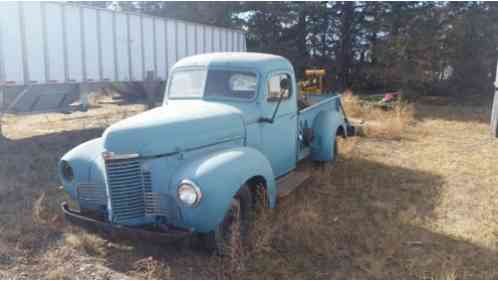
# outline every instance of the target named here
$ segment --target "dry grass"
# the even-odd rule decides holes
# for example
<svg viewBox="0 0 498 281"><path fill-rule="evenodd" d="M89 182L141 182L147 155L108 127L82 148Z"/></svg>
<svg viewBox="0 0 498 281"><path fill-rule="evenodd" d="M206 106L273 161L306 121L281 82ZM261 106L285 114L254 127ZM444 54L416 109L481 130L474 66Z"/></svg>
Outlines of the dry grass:
<svg viewBox="0 0 498 281"><path fill-rule="evenodd" d="M135 262L134 266L136 275L144 279L172 279L170 270L169 266L164 266L161 261L157 260L152 257L148 257L139 260Z"/></svg>
<svg viewBox="0 0 498 281"><path fill-rule="evenodd" d="M84 232L70 232L65 234L64 240L65 244L76 250L83 251L89 255L100 257L104 257L107 253L107 242L103 239L97 235Z"/></svg>
<svg viewBox="0 0 498 281"><path fill-rule="evenodd" d="M67 270L67 269L62 266L56 266L55 269L50 270L44 277L44 279L49 280L67 280L71 279L71 276Z"/></svg>
<svg viewBox="0 0 498 281"><path fill-rule="evenodd" d="M354 138L340 144L341 158L337 166L314 171L314 183L283 200L273 214L260 222L272 233L270 238L266 236L263 251L255 251L254 264L243 277L252 278L264 277L281 279L298 278L326 279L331 278L429 279L498 278L498 270L495 265L498 261L496 238L498 231L498 189L498 143L489 136L487 123L481 123L489 114L485 107L457 106L460 115L455 119L451 106L435 107L420 104L415 115L413 106L395 106L394 112L373 111L355 101L344 104L347 114L370 120L394 120L401 124L395 132L382 130L382 134L373 135L368 130L366 138Z"/></svg>
<svg viewBox="0 0 498 281"><path fill-rule="evenodd" d="M365 130L364 131L365 135L369 137L397 140L401 138L405 129L414 121L414 106L400 100L394 103L392 109L386 110L374 105L374 104L362 102L357 96L351 95L344 95L342 98L343 107L348 116L359 120L367 121Z"/></svg>
<svg viewBox="0 0 498 281"><path fill-rule="evenodd" d="M55 172L55 163L63 153L85 140L98 136L108 124L142 110L142 106L120 106L99 104L87 113L57 114L18 117L8 116L4 132L8 138L0 140L1 169L0 176L0 278L89 279L108 279L137 278L151 279L242 278L301 278L324 279L332 278L359 279L371 278L460 279L467 278L498 279L498 246L496 242L498 230L498 142L489 136L486 121L489 116L489 106L447 104L441 105L416 104L395 106L394 111L384 111L366 107L354 101L344 103L346 112L350 115L381 126L363 136L339 142L340 156L336 165L323 167L306 166L314 175L312 183L279 202L278 209L260 211L252 234L251 247L244 269L234 275L225 275L226 262L193 249L181 241L169 244L123 241L104 238L64 225L58 205L66 196L56 188L59 184Z"/></svg>

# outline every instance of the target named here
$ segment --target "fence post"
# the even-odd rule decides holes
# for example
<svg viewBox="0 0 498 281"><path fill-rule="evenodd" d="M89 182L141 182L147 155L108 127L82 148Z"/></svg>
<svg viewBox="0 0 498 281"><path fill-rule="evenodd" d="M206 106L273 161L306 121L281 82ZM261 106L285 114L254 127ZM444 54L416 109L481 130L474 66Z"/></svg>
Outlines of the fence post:
<svg viewBox="0 0 498 281"><path fill-rule="evenodd" d="M491 117L491 132L495 138L498 138L498 87L497 82L495 82L494 87L495 88L493 101Z"/></svg>
<svg viewBox="0 0 498 281"><path fill-rule="evenodd" d="M6 111L4 99L5 100L4 94L5 96L4 90L4 86L2 85L0 85L0 138L4 137L3 136L2 126L3 124L3 113L5 109Z"/></svg>

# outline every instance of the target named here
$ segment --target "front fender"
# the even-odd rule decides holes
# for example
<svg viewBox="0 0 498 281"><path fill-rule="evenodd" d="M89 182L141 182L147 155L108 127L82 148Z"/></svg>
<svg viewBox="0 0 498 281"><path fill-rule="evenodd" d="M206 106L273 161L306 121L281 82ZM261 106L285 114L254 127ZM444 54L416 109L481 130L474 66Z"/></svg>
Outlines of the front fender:
<svg viewBox="0 0 498 281"><path fill-rule="evenodd" d="M99 158L103 150L102 140L100 137L81 144L66 153L61 159L58 164L58 174L66 192L74 199L76 199L76 186L80 183L93 183L99 185L104 186L104 177L102 163L100 163ZM62 160L66 161L71 165L74 175L74 180L70 182L64 180L61 174L61 169L60 165Z"/></svg>
<svg viewBox="0 0 498 281"><path fill-rule="evenodd" d="M177 173L173 176L170 185L172 191L176 192L176 188L182 180L187 179L192 181L198 185L202 193L202 199L197 207L194 208L183 206L180 202L183 224L190 227L199 232L208 232L212 230L222 221L232 199L238 191L241 186L254 176L262 176L266 181L267 194L270 208L275 206L277 191L273 172L269 162L265 156L257 150L247 147L238 147L219 151L198 158L190 161L180 168Z"/></svg>
<svg viewBox="0 0 498 281"><path fill-rule="evenodd" d="M321 111L315 118L313 122L313 140L311 146L311 152L310 156L312 160L317 161L332 161L332 153L334 148L336 135L337 130L341 127L345 130L343 122L344 118L340 112L334 111Z"/></svg>

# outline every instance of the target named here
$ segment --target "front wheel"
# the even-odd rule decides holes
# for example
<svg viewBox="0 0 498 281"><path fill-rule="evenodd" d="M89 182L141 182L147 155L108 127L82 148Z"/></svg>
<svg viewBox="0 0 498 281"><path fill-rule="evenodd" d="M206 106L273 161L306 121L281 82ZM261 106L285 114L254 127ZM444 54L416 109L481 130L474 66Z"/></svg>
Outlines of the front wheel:
<svg viewBox="0 0 498 281"><path fill-rule="evenodd" d="M232 200L223 220L216 228L215 230L207 234L204 238L204 242L207 249L212 253L222 256L229 257L233 260L240 260L244 253L244 250L246 246L249 232L249 224L252 201L250 191L247 185L243 185Z"/></svg>

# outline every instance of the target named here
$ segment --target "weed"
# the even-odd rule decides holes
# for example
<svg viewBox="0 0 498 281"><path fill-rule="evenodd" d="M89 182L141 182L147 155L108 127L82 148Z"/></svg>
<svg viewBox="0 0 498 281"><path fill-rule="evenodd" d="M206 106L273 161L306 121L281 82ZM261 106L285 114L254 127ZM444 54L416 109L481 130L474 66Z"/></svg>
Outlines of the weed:
<svg viewBox="0 0 498 281"><path fill-rule="evenodd" d="M165 265L161 262L157 260L152 257L147 257L134 262L134 269L133 273L145 279L172 279L170 270L169 266Z"/></svg>
<svg viewBox="0 0 498 281"><path fill-rule="evenodd" d="M102 238L96 235L85 232L71 232L65 234L64 240L66 244L76 249L83 251L88 254L94 256L99 256L104 257L107 253L106 241Z"/></svg>
<svg viewBox="0 0 498 281"><path fill-rule="evenodd" d="M395 101L391 109L386 110L369 103L362 102L359 97L352 95L347 95L342 98L343 106L347 116L362 120L367 124L364 133L369 137L394 140L399 140L408 126L414 122L414 106L401 100Z"/></svg>

